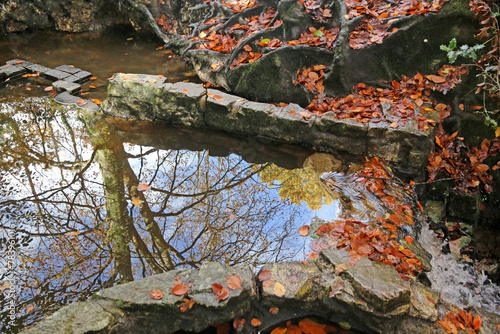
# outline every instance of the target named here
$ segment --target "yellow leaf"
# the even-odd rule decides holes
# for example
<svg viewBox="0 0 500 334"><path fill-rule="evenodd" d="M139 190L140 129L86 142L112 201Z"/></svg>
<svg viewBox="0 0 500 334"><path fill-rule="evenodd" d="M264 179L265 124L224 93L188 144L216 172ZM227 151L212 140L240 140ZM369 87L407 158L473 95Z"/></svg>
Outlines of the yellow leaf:
<svg viewBox="0 0 500 334"><path fill-rule="evenodd" d="M499 137L500 135L500 127L496 129L495 132L495 137Z"/></svg>
<svg viewBox="0 0 500 334"><path fill-rule="evenodd" d="M274 289L274 294L279 297L283 297L285 294L286 290L284 286L280 283L279 282L275 282Z"/></svg>
<svg viewBox="0 0 500 334"><path fill-rule="evenodd" d="M135 206L140 207L142 206L142 200L138 198L134 198L133 200L132 198L132 202Z"/></svg>

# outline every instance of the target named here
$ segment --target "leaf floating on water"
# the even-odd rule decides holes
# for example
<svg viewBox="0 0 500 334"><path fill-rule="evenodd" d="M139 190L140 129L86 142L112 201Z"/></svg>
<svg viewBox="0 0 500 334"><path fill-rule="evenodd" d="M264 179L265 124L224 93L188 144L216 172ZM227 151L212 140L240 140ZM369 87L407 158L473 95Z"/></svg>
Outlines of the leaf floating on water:
<svg viewBox="0 0 500 334"><path fill-rule="evenodd" d="M278 282L276 282L273 289L274 293L277 297L283 297L285 295L286 291L285 287L280 283Z"/></svg>
<svg viewBox="0 0 500 334"><path fill-rule="evenodd" d="M241 280L238 276L234 275L230 275L226 277L226 283L229 289L233 289L231 290L238 289L242 289L241 284Z"/></svg>
<svg viewBox="0 0 500 334"><path fill-rule="evenodd" d="M299 228L299 235L304 237L308 235L309 233L309 225L303 225L303 226Z"/></svg>
<svg viewBox="0 0 500 334"><path fill-rule="evenodd" d="M97 87L94 85L89 85L89 88L94 89Z"/></svg>
<svg viewBox="0 0 500 334"><path fill-rule="evenodd" d="M154 290L150 291L150 297L155 300L161 300L163 297L163 293L159 290Z"/></svg>
<svg viewBox="0 0 500 334"><path fill-rule="evenodd" d="M102 103L102 101L98 99L91 99L91 101L98 105L101 105Z"/></svg>
<svg viewBox="0 0 500 334"><path fill-rule="evenodd" d="M49 92L53 90L54 89L53 86L48 86L44 88L44 90L45 92Z"/></svg>
<svg viewBox="0 0 500 334"><path fill-rule="evenodd" d="M176 284L172 289L172 293L177 296L181 296L186 294L188 291L189 289L190 288L182 284Z"/></svg>
<svg viewBox="0 0 500 334"><path fill-rule="evenodd" d="M137 188L140 191L146 191L150 190L150 186L144 183L140 183Z"/></svg>
<svg viewBox="0 0 500 334"><path fill-rule="evenodd" d="M97 79L97 77L95 76L93 76L89 78L89 80L93 80L92 81Z"/></svg>

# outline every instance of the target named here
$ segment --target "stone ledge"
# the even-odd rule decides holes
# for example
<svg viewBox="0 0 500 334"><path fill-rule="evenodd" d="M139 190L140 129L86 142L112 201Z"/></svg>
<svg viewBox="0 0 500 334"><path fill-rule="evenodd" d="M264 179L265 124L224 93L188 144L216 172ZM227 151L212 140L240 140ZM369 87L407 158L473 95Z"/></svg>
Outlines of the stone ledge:
<svg viewBox="0 0 500 334"><path fill-rule="evenodd" d="M442 329L436 322L438 315L454 310L452 305L440 301L439 293L417 282L410 284L401 280L392 266L376 263L372 267L369 261L360 266L349 267L345 271L336 276L334 268L346 260L344 252L330 250L318 260L310 263L293 262L271 263L262 267L260 273L267 269L267 278L263 283L253 267L245 266L231 266L207 261L198 269L178 269L102 290L87 302L74 303L61 309L24 333L76 334L93 333L174 333L178 331L190 331L199 332L213 325L232 321L237 318L247 319L240 333L268 332L274 327L285 321L306 317L314 317L345 326L363 333L390 333L421 334L442 333ZM500 316L476 308L473 312L481 315L484 328L490 328L500 321ZM231 292L226 300L218 300L212 290L212 283L218 283ZM183 297L174 295L171 288L180 281L190 289ZM241 288L229 289L225 278L230 275L237 275L241 280ZM183 312L180 307L186 297L195 301L194 305ZM160 290L163 295L161 300L152 299L149 294L151 290ZM256 328L249 323L252 318L257 318L263 322ZM273 307L279 309L278 314L268 311Z"/></svg>
<svg viewBox="0 0 500 334"><path fill-rule="evenodd" d="M201 84L187 83L164 83L164 78L152 75L118 73L110 80L107 99L103 103L103 111L112 115L141 120L161 121L172 124L179 124L197 127L209 127L232 133L262 137L281 142L300 145L327 152L345 152L366 155L376 155L394 163L400 171L410 174L416 174L423 169L433 145L435 129L424 131L415 130L411 123L401 128L393 129L388 124L374 123L361 124L352 119L336 119L334 113L327 113L322 117L318 117L296 104L281 107L271 104L250 101L215 89L205 89Z"/></svg>

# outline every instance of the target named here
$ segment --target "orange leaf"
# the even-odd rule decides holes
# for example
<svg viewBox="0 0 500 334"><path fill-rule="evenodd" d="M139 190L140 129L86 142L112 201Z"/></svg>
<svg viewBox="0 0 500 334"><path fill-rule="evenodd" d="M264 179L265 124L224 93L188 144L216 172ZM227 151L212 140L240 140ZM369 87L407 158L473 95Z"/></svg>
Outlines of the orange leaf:
<svg viewBox="0 0 500 334"><path fill-rule="evenodd" d="M447 333L457 334L457 329L454 324L447 319L443 319L443 320L438 321L439 324L443 329Z"/></svg>
<svg viewBox="0 0 500 334"><path fill-rule="evenodd" d="M231 290L238 289L242 289L241 286L241 280L238 276L234 275L230 275L226 277L226 283L229 289L233 289Z"/></svg>
<svg viewBox="0 0 500 334"><path fill-rule="evenodd" d="M499 137L500 135L500 127L496 129L495 132L495 137Z"/></svg>
<svg viewBox="0 0 500 334"><path fill-rule="evenodd" d="M285 334L287 332L287 328L285 327L278 327L274 329L270 334Z"/></svg>
<svg viewBox="0 0 500 334"><path fill-rule="evenodd" d="M411 245L413 243L414 239L410 236L405 236L405 240L408 245Z"/></svg>
<svg viewBox="0 0 500 334"><path fill-rule="evenodd" d="M274 315L278 313L279 312L279 308L277 307L273 307L269 309L269 312Z"/></svg>
<svg viewBox="0 0 500 334"><path fill-rule="evenodd" d="M288 113L291 115L295 115L296 113L296 111L294 110L292 110Z"/></svg>
<svg viewBox="0 0 500 334"><path fill-rule="evenodd" d="M176 284L172 289L172 293L177 296L181 296L187 293L189 289L190 288L182 284Z"/></svg>
<svg viewBox="0 0 500 334"><path fill-rule="evenodd" d="M398 122L394 122L390 124L391 129L392 128L396 128L398 126Z"/></svg>
<svg viewBox="0 0 500 334"><path fill-rule="evenodd" d="M93 76L88 79L90 80L95 80L98 78L95 76Z"/></svg>
<svg viewBox="0 0 500 334"><path fill-rule="evenodd" d="M303 225L303 226L299 228L299 235L304 237L308 235L309 233L309 225Z"/></svg>
<svg viewBox="0 0 500 334"><path fill-rule="evenodd" d="M481 315L476 315L478 316L474 317L472 324L472 326L474 330L478 330L481 326L482 324L482 320L480 316Z"/></svg>
<svg viewBox="0 0 500 334"><path fill-rule="evenodd" d="M185 298L182 300L185 301L181 304L180 309L181 312L185 312L187 310L192 308L192 307L196 302L197 301L193 299L189 299Z"/></svg>
<svg viewBox="0 0 500 334"><path fill-rule="evenodd" d="M151 291L150 292L150 297L155 300L161 300L163 297L163 295L161 291L159 290L153 290Z"/></svg>
<svg viewBox="0 0 500 334"><path fill-rule="evenodd" d="M262 270L259 275L259 281L263 281L268 280L271 278L272 274L272 272L268 270Z"/></svg>
<svg viewBox="0 0 500 334"><path fill-rule="evenodd" d="M53 90L53 86L47 86L49 87L45 87L44 90L44 91L48 92L52 90Z"/></svg>
<svg viewBox="0 0 500 334"><path fill-rule="evenodd" d="M30 313L34 308L34 305L30 304L32 305L27 306L26 313Z"/></svg>
<svg viewBox="0 0 500 334"><path fill-rule="evenodd" d="M188 90L187 89L183 89L183 93L187 94L188 92Z"/></svg>
<svg viewBox="0 0 500 334"><path fill-rule="evenodd" d="M324 334L326 333L325 329L326 325L318 323L311 319L307 318L302 320L301 320L298 325L303 332L307 334Z"/></svg>
<svg viewBox="0 0 500 334"><path fill-rule="evenodd" d="M434 75L427 75L426 78L435 83L442 83L446 82L446 79L440 76Z"/></svg>
<svg viewBox="0 0 500 334"><path fill-rule="evenodd" d="M238 332L242 329L244 324L246 321L246 319L242 318L235 318L233 321L233 326Z"/></svg>
<svg viewBox="0 0 500 334"><path fill-rule="evenodd" d="M91 101L98 105L101 105L102 103L102 101L98 99L91 99Z"/></svg>
<svg viewBox="0 0 500 334"><path fill-rule="evenodd" d="M256 327L261 325L263 323L257 318L253 318L251 321L252 326Z"/></svg>
<svg viewBox="0 0 500 334"><path fill-rule="evenodd" d="M218 101L223 101L224 100L222 96L220 95L214 95L213 98Z"/></svg>
<svg viewBox="0 0 500 334"><path fill-rule="evenodd" d="M93 85L89 85L89 88L94 89L97 87Z"/></svg>
<svg viewBox="0 0 500 334"><path fill-rule="evenodd" d="M144 183L140 183L137 188L140 191L146 191L150 189L150 186Z"/></svg>
<svg viewBox="0 0 500 334"><path fill-rule="evenodd" d="M280 283L278 282L276 282L274 286L274 294L278 297L283 297L285 295L286 291L285 287Z"/></svg>

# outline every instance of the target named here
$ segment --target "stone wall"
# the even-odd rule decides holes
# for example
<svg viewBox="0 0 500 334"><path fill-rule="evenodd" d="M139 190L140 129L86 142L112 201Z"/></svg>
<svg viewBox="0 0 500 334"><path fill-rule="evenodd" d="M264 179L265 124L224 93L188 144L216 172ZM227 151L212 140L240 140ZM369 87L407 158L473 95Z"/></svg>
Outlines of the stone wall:
<svg viewBox="0 0 500 334"><path fill-rule="evenodd" d="M429 153L432 148L435 129L431 128L426 131L415 130L415 124L411 120L404 126L394 129L387 124L370 122L365 124L360 123L353 119L336 119L333 113L326 113L323 117L318 117L296 104L291 104L281 107L273 104L255 102L213 89L205 89L202 85L191 83L166 83L164 78L151 75L127 74L117 74L110 81L107 98L102 105L106 113L131 119L160 121L172 124L179 124L196 127L208 127L232 133L263 137L280 142L300 145L327 152L345 152L367 156L376 155L394 163L400 171L414 175L423 170ZM431 115L427 114L428 118L437 118L436 114Z"/></svg>

